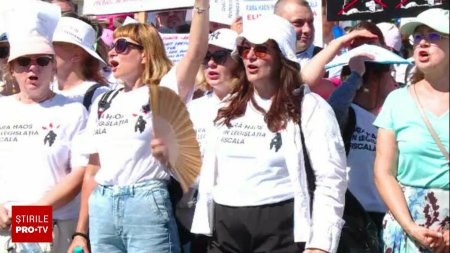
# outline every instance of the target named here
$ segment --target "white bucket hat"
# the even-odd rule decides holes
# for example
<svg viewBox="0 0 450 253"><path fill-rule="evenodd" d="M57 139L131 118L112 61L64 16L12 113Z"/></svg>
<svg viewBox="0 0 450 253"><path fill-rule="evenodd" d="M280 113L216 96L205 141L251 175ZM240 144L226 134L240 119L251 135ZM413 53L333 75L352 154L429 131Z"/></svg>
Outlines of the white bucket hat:
<svg viewBox="0 0 450 253"><path fill-rule="evenodd" d="M449 34L449 10L438 8L433 8L424 11L419 14L416 18L402 25L400 29L401 32L409 35L413 34L417 27L421 25L425 25L429 27L438 32L445 34Z"/></svg>
<svg viewBox="0 0 450 253"><path fill-rule="evenodd" d="M224 28L215 31L210 34L208 40L208 44L211 45L230 50L234 50L236 46L236 40L238 36L237 32L234 31L230 29Z"/></svg>
<svg viewBox="0 0 450 253"><path fill-rule="evenodd" d="M97 37L96 32L93 27L83 21L76 18L68 17L62 17L58 23L52 39L53 42L63 42L72 44L80 47L103 64L106 65L105 61L98 55L96 51Z"/></svg>
<svg viewBox="0 0 450 253"><path fill-rule="evenodd" d="M20 56L38 54L46 54L53 55L54 51L51 42L51 38L61 14L60 8L58 6L48 3L40 1L18 1L18 2L10 6L4 14L3 16L5 24L14 24L6 27L6 32L10 46L10 54L7 62L10 62Z"/></svg>
<svg viewBox="0 0 450 253"><path fill-rule="evenodd" d="M254 44L260 44L264 43L270 39L274 40L277 44L285 58L293 62L298 63L295 52L296 42L296 35L295 30L291 23L279 16L274 14L265 14L254 21L250 21L245 24L243 31L238 37L236 41L236 45L240 45L243 40L245 39ZM236 47L232 54L234 58L239 56Z"/></svg>

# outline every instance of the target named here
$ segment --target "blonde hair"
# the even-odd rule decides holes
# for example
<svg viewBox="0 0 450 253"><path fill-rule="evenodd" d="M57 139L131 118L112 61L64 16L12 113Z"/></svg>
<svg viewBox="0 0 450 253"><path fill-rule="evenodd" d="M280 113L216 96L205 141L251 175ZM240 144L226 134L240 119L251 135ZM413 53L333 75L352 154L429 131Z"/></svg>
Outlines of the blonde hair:
<svg viewBox="0 0 450 253"><path fill-rule="evenodd" d="M142 74L141 78L144 84L150 85L154 84L159 85L162 78L171 68L172 64L166 53L163 42L156 28L152 25L139 23L134 23L116 28L113 34L114 38L127 37L135 41L143 47L143 52L146 58L144 71Z"/></svg>

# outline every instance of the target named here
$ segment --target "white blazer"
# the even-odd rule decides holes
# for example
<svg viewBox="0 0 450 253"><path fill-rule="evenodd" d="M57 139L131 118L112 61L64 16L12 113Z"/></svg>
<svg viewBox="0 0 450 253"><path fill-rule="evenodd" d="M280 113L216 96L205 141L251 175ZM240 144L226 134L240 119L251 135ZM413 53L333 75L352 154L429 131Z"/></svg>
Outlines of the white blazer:
<svg viewBox="0 0 450 253"><path fill-rule="evenodd" d="M345 193L347 186L348 171L346 165L346 155L338 124L333 111L326 101L316 94L310 92L309 88L305 88L302 106L302 129L304 134L306 146L316 178L316 189L314 194L313 213L311 218L310 211L310 197L308 191L303 152L298 124L290 121L285 129L281 133L283 145L288 145L284 150L287 167L293 187L294 197L294 241L299 242L306 242L306 248L318 248L332 253L336 252L342 228L344 224L342 217L345 200ZM204 158L200 178L199 193L192 225L191 232L211 236L213 231L213 189L216 182L217 165L216 154L216 148L218 132L216 128L212 128L208 133Z"/></svg>

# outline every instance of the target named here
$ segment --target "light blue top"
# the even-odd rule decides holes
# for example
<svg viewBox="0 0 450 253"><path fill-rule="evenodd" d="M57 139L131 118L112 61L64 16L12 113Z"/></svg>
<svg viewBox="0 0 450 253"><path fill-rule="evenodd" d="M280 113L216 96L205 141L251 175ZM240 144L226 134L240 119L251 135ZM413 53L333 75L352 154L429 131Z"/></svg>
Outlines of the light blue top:
<svg viewBox="0 0 450 253"><path fill-rule="evenodd" d="M413 99L408 92L409 86L394 91L388 96L383 106L382 110L373 124L380 128L390 129L395 132L396 140L398 145L399 155L397 179L401 184L409 186L430 188L449 189L449 163L443 155L429 132L422 118L419 110ZM449 148L449 113L448 111L439 117L425 110L425 112L435 131L448 152Z"/></svg>

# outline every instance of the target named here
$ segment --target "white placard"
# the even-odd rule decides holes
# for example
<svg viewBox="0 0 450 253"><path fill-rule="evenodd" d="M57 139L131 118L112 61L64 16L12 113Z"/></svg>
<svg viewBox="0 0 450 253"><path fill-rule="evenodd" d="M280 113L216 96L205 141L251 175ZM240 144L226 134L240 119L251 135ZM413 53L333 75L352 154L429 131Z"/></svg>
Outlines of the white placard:
<svg viewBox="0 0 450 253"><path fill-rule="evenodd" d="M243 19L243 24L245 27L245 23L249 21L254 21L262 15L268 13L273 13L276 0L241 0L242 2L241 8L240 8ZM314 21L315 33L314 44L318 46L323 46L322 29L322 12L321 8L322 0L308 0L314 16Z"/></svg>
<svg viewBox="0 0 450 253"><path fill-rule="evenodd" d="M194 0L85 0L83 7L83 15L102 15L111 14L126 13L146 11L159 10L181 8L189 8L193 7Z"/></svg>
<svg viewBox="0 0 450 253"><path fill-rule="evenodd" d="M170 60L175 64L180 61L182 57L186 54L188 48L189 38L189 34L160 34L165 46L166 52Z"/></svg>
<svg viewBox="0 0 450 253"><path fill-rule="evenodd" d="M232 23L234 19L240 15L240 0L210 0L210 21L229 25Z"/></svg>

